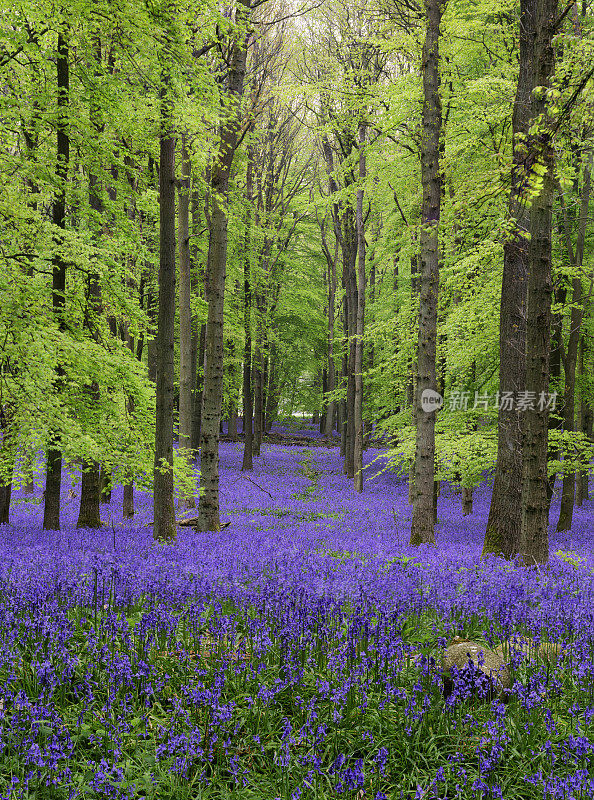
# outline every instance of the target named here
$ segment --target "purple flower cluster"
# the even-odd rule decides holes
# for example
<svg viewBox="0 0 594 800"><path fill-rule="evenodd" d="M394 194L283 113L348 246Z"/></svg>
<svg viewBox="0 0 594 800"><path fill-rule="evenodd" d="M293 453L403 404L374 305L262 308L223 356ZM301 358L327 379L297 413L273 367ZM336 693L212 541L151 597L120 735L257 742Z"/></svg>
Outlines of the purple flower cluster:
<svg viewBox="0 0 594 800"><path fill-rule="evenodd" d="M150 496L137 491L134 522L121 521L121 486L102 511L108 525L100 531L75 530L76 508L64 486L64 528L54 535L41 531L40 506L18 491L11 526L0 527L0 797L190 797L209 787L222 795L309 798L341 794L348 798L581 798L592 796L594 709L594 591L593 503L576 510L573 532L553 538L553 551L563 551L542 571L524 571L495 558L479 560L490 489L486 484L475 492L474 516L461 519L458 494L445 485L439 501L438 548L408 548L409 511L406 483L386 471L382 453L369 449L366 492L355 497L334 449L265 445L252 474L241 473L241 445L221 445L222 512L233 524L221 534L201 534L180 528L175 545L161 546L152 541ZM504 704L472 663L455 677L453 692L446 698L439 664L442 647L456 633L494 645L516 634L566 643L568 656L554 664L513 654L513 686Z"/></svg>

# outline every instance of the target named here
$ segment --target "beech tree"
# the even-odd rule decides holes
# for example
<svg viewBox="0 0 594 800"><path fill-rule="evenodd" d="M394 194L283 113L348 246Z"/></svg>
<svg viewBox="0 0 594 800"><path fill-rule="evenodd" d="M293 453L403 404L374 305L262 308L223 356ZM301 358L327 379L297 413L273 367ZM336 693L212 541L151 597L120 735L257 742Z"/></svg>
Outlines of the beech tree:
<svg viewBox="0 0 594 800"><path fill-rule="evenodd" d="M437 409L422 402L424 398L431 400L437 392L436 370L437 310L439 283L439 227L441 207L441 190L440 147L442 116L439 86L440 31L443 8L442 0L426 0L426 34L423 50L423 99L421 153L421 175L423 190L421 225L419 240L420 288L419 327L415 408L417 433L412 495L413 507L410 544L434 543L435 424Z"/></svg>

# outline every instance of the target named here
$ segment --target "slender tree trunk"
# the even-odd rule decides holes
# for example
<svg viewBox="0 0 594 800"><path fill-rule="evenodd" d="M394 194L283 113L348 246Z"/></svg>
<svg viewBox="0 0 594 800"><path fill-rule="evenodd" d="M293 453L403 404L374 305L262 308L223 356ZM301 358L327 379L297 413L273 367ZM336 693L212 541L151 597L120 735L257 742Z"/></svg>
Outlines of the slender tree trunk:
<svg viewBox="0 0 594 800"><path fill-rule="evenodd" d="M578 230L575 253L573 251L569 221L567 213L564 214L566 245L572 264L577 273L572 282L572 304L570 322L570 329L565 360L564 425L564 431L569 432L575 430L575 379L584 310L581 273L583 261L591 188L591 165L592 161L591 156L584 170L584 174ZM560 513L557 528L558 532L568 530L572 527L576 479L576 472L564 473Z"/></svg>
<svg viewBox="0 0 594 800"><path fill-rule="evenodd" d="M242 465L242 471L249 471L253 469L253 406L252 383L252 345L251 314L252 298L250 254L251 246L251 211L253 199L253 162L254 154L251 148L248 153L248 161L246 177L246 193L247 211L244 258L243 257L244 271L244 343L243 376L243 419L244 447Z"/></svg>
<svg viewBox="0 0 594 800"><path fill-rule="evenodd" d="M191 316L191 373L192 389L191 412L192 413L190 446L196 455L200 445L200 422L202 397L200 392L202 373L198 371L203 369L204 353L204 340L205 326L199 324L197 314ZM200 194L195 184L191 196L192 232L190 238L190 269L191 291L202 296L204 292L204 278L203 271L200 267L198 240L200 225Z"/></svg>
<svg viewBox="0 0 594 800"><path fill-rule="evenodd" d="M206 346L206 324L202 324L200 328L197 357L196 358L195 393L193 408L192 439L192 449L198 450L200 446L203 399L204 375L205 352Z"/></svg>
<svg viewBox="0 0 594 800"><path fill-rule="evenodd" d="M101 494L100 479L100 462L92 460L83 460L82 465L80 505L77 528L101 528L100 509ZM85 326L90 332L93 339L98 341L97 324L98 318L102 311L100 276L96 272L89 275L87 308L85 312ZM95 174L89 173L89 206L96 214L101 221L105 212L100 182ZM96 97L92 95L90 107L90 121L98 136L102 132L104 125L101 118L101 107L97 102ZM91 408L98 407L100 401L99 384L94 380L86 388ZM95 39L96 57L96 78L100 80L102 59L101 41L98 35Z"/></svg>
<svg viewBox="0 0 594 800"><path fill-rule="evenodd" d="M363 440L364 436L363 419L363 340L365 317L365 286L366 252L364 219L363 215L364 183L367 175L365 146L367 126L365 122L361 122L359 128L359 178L362 185L358 190L357 195L356 223L358 251L358 272L356 328L354 370L354 426L355 430L354 445L354 487L357 492L363 492Z"/></svg>
<svg viewBox="0 0 594 800"><path fill-rule="evenodd" d="M536 0L520 0L520 55L519 74L512 120L514 146L509 214L515 229L504 245L504 259L500 317L499 359L500 363L499 389L501 398L510 396L511 402L500 400L498 415L498 455L492 496L482 555L493 553L511 559L519 552L521 527L522 459L522 421L516 400L519 392L524 390L526 377L526 302L529 214L523 197L525 152L525 141L531 117L531 95L534 87L533 56L536 20Z"/></svg>
<svg viewBox="0 0 594 800"><path fill-rule="evenodd" d="M210 173L210 203L209 248L206 281L208 309L205 356L205 373L202 418L201 453L201 492L199 504L199 528L204 531L220 531L219 492L219 433L222 399L224 347L223 315L228 235L228 223L227 200L230 172L240 133L240 105L244 87L247 49L247 36L242 33L231 45L228 61L229 65L227 92L230 100L229 117L221 126L219 148ZM239 0L237 11L238 21L248 21L252 0Z"/></svg>
<svg viewBox="0 0 594 800"><path fill-rule="evenodd" d="M175 212L175 139L172 134L172 114L169 73L165 72L162 78L159 182L160 198L160 251L159 274L159 301L156 358L157 363L155 456L154 473L154 538L159 541L169 542L176 539L173 466L174 408L174 382L175 378L174 359L176 256Z"/></svg>
<svg viewBox="0 0 594 800"><path fill-rule="evenodd" d="M190 157L187 147L186 134L181 135L181 177L178 188L178 239L179 261L179 301L180 339L179 444L180 448L190 448L191 443L192 403L192 377L191 368L192 364L191 347L192 343L190 249L189 219L190 215L190 184L191 170Z"/></svg>
<svg viewBox="0 0 594 800"><path fill-rule="evenodd" d="M0 482L0 525L9 523L9 517L12 486L12 481L10 477L7 477L4 482Z"/></svg>
<svg viewBox="0 0 594 800"><path fill-rule="evenodd" d="M68 117L69 95L69 59L68 44L65 31L61 30L58 34L57 47L57 77L58 101L56 182L57 186L52 208L52 223L58 230L65 230L65 217L66 186L69 160L69 128ZM62 458L60 432L54 431L51 435L47 453L45 496L43 530L57 530L60 526L60 497L62 470ZM53 258L52 282L52 307L61 332L65 331L64 315L66 280L66 263L59 250ZM56 371L56 392L60 389L63 371L60 365ZM59 249L62 245L62 240L56 235L56 243Z"/></svg>
<svg viewBox="0 0 594 800"><path fill-rule="evenodd" d="M12 431L13 423L12 414L8 409L0 407L0 525L9 523L9 518L15 458L14 442L12 440Z"/></svg>
<svg viewBox="0 0 594 800"><path fill-rule="evenodd" d="M179 408L179 448L190 450L192 442L193 406L192 341L191 286L190 253L190 198L191 166L190 157L187 147L186 134L181 135L181 176L178 195L178 234L179 270L180 368ZM184 498L185 508L195 508L195 499L193 495Z"/></svg>
<svg viewBox="0 0 594 800"><path fill-rule="evenodd" d="M415 396L416 424L416 444L412 519L410 544L435 543L434 525L435 426L436 410L421 404L423 398L431 397L437 390L436 379L437 307L439 279L439 240L438 236L441 202L441 178L439 156L442 116L439 92L439 49L440 29L443 6L440 0L425 0L427 22L426 35L423 51L423 129L421 151L421 172L423 189L422 218L420 237L420 289L419 332L417 356L417 384Z"/></svg>
<svg viewBox="0 0 594 800"><path fill-rule="evenodd" d="M559 311L552 316L552 323L551 344L549 370L550 374L549 383L550 388L558 391L561 386L561 375L563 339L563 311ZM562 428L562 422L557 419L558 415L562 415L562 406L560 402L557 406L557 416L549 415L549 431ZM549 507L553 496L558 473L554 473L548 476L547 485L547 495ZM566 291L565 287L559 287L556 296L556 305L564 309L566 300ZM561 450L557 447L549 452L549 460L559 460Z"/></svg>
<svg viewBox="0 0 594 800"><path fill-rule="evenodd" d="M147 290L147 315L151 323L155 330L155 337L148 340L147 349L147 366L148 376L151 381L156 384L157 378L157 335L156 331L157 327L158 307L158 292L153 285L153 279L151 276L149 286Z"/></svg>
<svg viewBox="0 0 594 800"><path fill-rule="evenodd" d="M277 414L279 400L278 387L278 370L276 348L274 342L271 342L269 350L269 373L267 397L264 429L266 433L270 432L273 423L276 418Z"/></svg>
<svg viewBox="0 0 594 800"><path fill-rule="evenodd" d="M592 437L592 411L588 404L586 397L586 385L587 375L585 367L586 343L585 338L583 335L580 342L580 354L579 358L580 366L580 373L582 385L582 391L580 400L579 429L587 436ZM576 505L580 506L589 499L589 474L587 469L581 471L578 476L576 495Z"/></svg>
<svg viewBox="0 0 594 800"><path fill-rule="evenodd" d="M346 402L347 422L347 431L345 461L345 473L348 479L354 479L355 471L355 377L356 335L358 298L355 267L357 254L356 245L356 232L354 222L351 218L353 214L347 214L348 224L348 257L343 261L347 265L346 282L348 297L347 309L348 331L347 392Z"/></svg>
<svg viewBox="0 0 594 800"><path fill-rule="evenodd" d="M529 273L528 280L526 358L526 391L536 398L545 397L549 387L549 363L552 289L551 274L552 203L554 191L554 153L546 110L546 97L534 95L533 99L534 115L543 114L540 132L529 141L529 155L532 164L538 163L544 171L540 193L532 202L530 213ZM547 494L548 404L542 403L526 410L523 423L522 521L520 554L523 564L547 563L548 558L548 505ZM538 0L536 25L535 60L535 86L547 87L554 66L552 40L557 12L557 0Z"/></svg>
<svg viewBox="0 0 594 800"><path fill-rule="evenodd" d="M335 249L335 257L331 264L328 264L328 358L327 381L327 390L330 395L336 390L336 376L334 358L334 335L335 313L336 279L336 261L337 249ZM334 426L334 420L336 413L336 403L334 399L330 399L327 405L324 434L327 440L331 442Z"/></svg>
<svg viewBox="0 0 594 800"><path fill-rule="evenodd" d="M261 295L256 295L256 338L253 361L254 406L253 414L254 418L253 449L253 454L260 457L262 437L263 381L264 364L263 345L264 309L263 299Z"/></svg>

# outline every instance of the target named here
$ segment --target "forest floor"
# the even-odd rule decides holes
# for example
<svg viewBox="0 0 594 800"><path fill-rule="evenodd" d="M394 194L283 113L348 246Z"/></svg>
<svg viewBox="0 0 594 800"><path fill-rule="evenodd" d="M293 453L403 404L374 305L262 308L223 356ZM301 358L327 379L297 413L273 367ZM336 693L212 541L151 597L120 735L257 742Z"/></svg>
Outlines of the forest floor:
<svg viewBox="0 0 594 800"><path fill-rule="evenodd" d="M0 526L0 797L12 800L72 800L86 798L245 800L483 800L498 797L508 800L581 800L594 795L594 502L577 509L572 533L551 536L551 562L541 570L521 570L499 559L479 560L490 495L487 484L476 489L473 515L461 517L461 496L445 485L440 498L436 547L408 548L410 513L406 479L387 472L380 450L366 450L366 490L359 496L342 473L338 449L265 443L251 473L241 473L242 444L221 444L221 511L230 528L213 535L179 527L177 543L157 546L152 540L150 495L136 491L137 515L125 523L121 517L122 488L101 509L106 526L98 531L76 529L78 486L65 481L62 531L52 534L42 531L42 490L30 497L17 492L10 526ZM569 655L555 664L515 660L510 697L481 697L481 684L471 664L446 697L440 665L441 652L456 634L492 649L514 634L563 643Z"/></svg>

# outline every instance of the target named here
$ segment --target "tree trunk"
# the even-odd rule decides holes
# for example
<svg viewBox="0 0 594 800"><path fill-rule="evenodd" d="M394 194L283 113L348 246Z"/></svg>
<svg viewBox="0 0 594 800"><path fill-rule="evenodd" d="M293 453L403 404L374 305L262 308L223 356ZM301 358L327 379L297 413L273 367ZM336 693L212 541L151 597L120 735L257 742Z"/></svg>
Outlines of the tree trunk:
<svg viewBox="0 0 594 800"><path fill-rule="evenodd" d="M101 495L99 462L91 460L83 460L82 465L80 505L77 528L101 528L100 509ZM102 311L100 276L96 273L91 273L88 280L88 299L85 311L85 326L91 333L93 339L98 342L97 320ZM95 174L89 173L89 206L97 214L97 219L102 221L105 212L100 182ZM98 136L105 128L101 116L101 107L93 93L90 104L90 122ZM91 409L98 406L100 402L99 384L94 380L86 389ZM96 58L96 79L100 81L102 57L101 42L99 36L95 38ZM101 236L100 229L95 235Z"/></svg>
<svg viewBox="0 0 594 800"><path fill-rule="evenodd" d="M154 521L153 536L157 541L170 542L176 538L173 467L174 407L174 387L175 373L174 362L176 255L175 212L175 139L172 134L172 104L169 73L165 72L162 77L159 184L160 222L159 298L156 356L156 422L154 476Z"/></svg>
<svg viewBox="0 0 594 800"><path fill-rule="evenodd" d="M332 395L336 388L336 376L334 358L334 335L335 313L336 279L336 259L337 251L335 248L335 257L328 265L328 356L327 383L327 392ZM327 441L331 441L334 427L334 420L336 413L336 403L334 399L329 399L327 405L325 421L325 429L324 434Z"/></svg>
<svg viewBox="0 0 594 800"><path fill-rule="evenodd" d="M210 204L209 247L206 280L208 308L205 355L205 370L202 421L201 452L201 492L199 504L199 529L205 531L220 531L219 492L219 430L222 400L224 348L223 314L228 238L228 221L227 200L230 172L240 133L240 105L243 92L246 66L247 46L246 36L242 33L231 45L227 63L229 64L227 91L230 102L228 119L221 125L219 151L213 162L210 175ZM247 22L251 6L251 0L239 0L236 15Z"/></svg>
<svg viewBox="0 0 594 800"><path fill-rule="evenodd" d="M561 306L562 310L553 315L551 325L551 344L549 370L549 386L557 391L561 386L561 375L563 339L563 310L565 306L567 291L562 285L557 291L555 299L557 306ZM552 473L547 480L547 498L550 506L554 492L557 477L557 473ZM562 428L562 422L555 416L549 415L549 431ZM549 452L549 460L559 460L561 450L557 447ZM557 415L562 414L562 406L560 402L557 407Z"/></svg>
<svg viewBox="0 0 594 800"><path fill-rule="evenodd" d="M196 358L195 391L193 406L192 437L192 449L196 451L200 448L203 398L205 353L206 343L206 324L202 324L200 328L197 357Z"/></svg>
<svg viewBox="0 0 594 800"><path fill-rule="evenodd" d="M94 461L83 460L82 466L81 493L79 514L77 522L77 528L101 528L100 509L100 466L98 462Z"/></svg>
<svg viewBox="0 0 594 800"><path fill-rule="evenodd" d="M348 338L346 417L345 473L348 479L354 480L355 470L355 369L356 347L356 333L358 300L355 265L357 256L355 223L352 217L352 213L345 213L347 221L344 236L347 243L346 259L343 255L343 267L346 271L345 276L346 294L345 299L347 314Z"/></svg>
<svg viewBox="0 0 594 800"><path fill-rule="evenodd" d="M278 369L275 342L271 342L269 350L269 373L266 409L264 417L265 420L264 429L266 433L270 432L272 425L277 416L279 400L278 385Z"/></svg>
<svg viewBox="0 0 594 800"><path fill-rule="evenodd" d="M193 407L192 340L191 287L190 252L190 192L191 170L190 156L187 149L186 134L181 135L181 177L178 193L178 233L179 267L180 370L179 407L179 448L190 450L192 442ZM196 504L194 494L183 498L185 508L195 508ZM192 460L190 456L188 460L189 466Z"/></svg>
<svg viewBox="0 0 594 800"><path fill-rule="evenodd" d="M243 419L244 447L242 465L242 471L249 471L253 469L253 406L252 383L252 346L251 315L252 297L250 256L251 242L251 210L253 199L253 151L250 147L248 154L248 160L246 176L246 191L247 213L245 241L245 248L243 260L244 268L244 342L243 377Z"/></svg>
<svg viewBox="0 0 594 800"><path fill-rule="evenodd" d="M181 135L181 177L178 187L178 235L179 269L180 371L179 408L179 447L189 449L191 445L192 403L192 343L191 308L190 241L189 226L190 204L190 182L191 170L190 157L187 149L186 134Z"/></svg>
<svg viewBox="0 0 594 800"><path fill-rule="evenodd" d="M584 384L587 379L587 374L585 370L585 359L586 341L583 335L580 342L580 354L579 358L580 366L580 374L582 381L582 391L580 401L579 426L579 430L591 439L592 437L592 411L588 404L585 394L586 388ZM587 469L579 472L576 490L576 505L580 506L589 499L589 474Z"/></svg>
<svg viewBox="0 0 594 800"><path fill-rule="evenodd" d="M52 223L60 230L64 230L66 218L65 210L66 186L69 158L68 108L69 102L69 60L68 44L65 33L61 30L58 34L57 45L57 78L58 100L56 180L57 186L52 207ZM60 498L62 467L62 454L60 444L60 433L54 430L50 437L47 458L43 530L58 530L60 526ZM64 315L66 280L66 263L59 250L53 259L52 282L52 307L61 332L65 331ZM56 371L56 390L59 391L63 370L59 365ZM62 245L62 240L56 236L56 243L59 249Z"/></svg>
<svg viewBox="0 0 594 800"><path fill-rule="evenodd" d="M552 202L554 190L554 153L546 110L546 97L533 95L534 116L542 114L541 129L529 142L528 152L531 166L536 163L545 169L539 194L532 202L530 210L530 229L526 351L526 391L536 398L544 397L548 391L552 284L551 271ZM541 403L542 410L536 402L533 408L528 408L524 414L523 440L522 521L520 554L523 564L547 563L548 558L548 506L547 495L548 403ZM552 41L557 10L557 0L538 0L537 8L535 54L535 86L544 88L548 85L554 64Z"/></svg>
<svg viewBox="0 0 594 800"><path fill-rule="evenodd" d="M257 295L256 298L256 339L254 351L253 364L254 406L253 414L254 418L253 449L254 456L260 456L262 437L263 381L264 362L263 351L263 340L264 310L262 297Z"/></svg>
<svg viewBox="0 0 594 800"><path fill-rule="evenodd" d="M472 514L473 510L473 487L463 487L462 494L462 505L463 515L466 516Z"/></svg>
<svg viewBox="0 0 594 800"><path fill-rule="evenodd" d="M199 325L197 315L192 315L191 320L191 372L192 390L191 411L192 417L190 446L196 455L200 445L200 426L202 395L201 391L202 381L202 372L204 360L204 347L205 325ZM200 263L198 244L198 232L200 228L201 217L200 212L200 196L198 188L194 185L191 196L192 230L190 238L190 274L191 292L204 296L204 271Z"/></svg>
<svg viewBox="0 0 594 800"><path fill-rule="evenodd" d="M357 300L354 369L354 438L353 456L354 476L354 489L359 493L363 491L363 373L363 340L365 317L365 284L366 252L364 219L363 215L364 183L367 175L365 146L367 126L365 122L361 122L359 128L359 177L361 185L357 193L356 223L358 251Z"/></svg>
<svg viewBox="0 0 594 800"><path fill-rule="evenodd" d="M9 523L9 517L12 486L12 482L10 478L6 478L5 482L0 482L0 525Z"/></svg>
<svg viewBox="0 0 594 800"><path fill-rule="evenodd" d="M566 432L575 431L575 379L584 310L581 273L582 269L591 189L591 168L592 160L591 156L584 170L584 174L577 239L574 253L571 241L571 234L568 216L564 208L564 222L566 245L571 262L576 274L572 282L572 302L570 322L570 330L565 359L564 428ZM558 532L572 529L572 525L576 480L576 472L565 472L563 478L563 486L560 512L557 528Z"/></svg>
<svg viewBox="0 0 594 800"><path fill-rule="evenodd" d="M436 390L437 307L439 280L439 240L438 236L441 202L441 179L439 157L442 116L439 92L439 47L440 29L443 6L440 0L425 0L427 21L426 36L423 49L423 130L421 150L421 171L423 191L420 243L420 290L419 329L417 359L417 385L415 394L416 424L416 443L412 519L410 544L435 543L434 520L435 429L436 411L429 405L421 406L422 398L432 398Z"/></svg>
<svg viewBox="0 0 594 800"><path fill-rule="evenodd" d="M499 385L500 398L506 396L511 398L511 402L500 400L498 414L498 453L492 497L483 548L483 556L492 553L511 559L519 552L521 527L522 451L521 417L516 401L519 392L523 390L526 377L526 301L529 213L522 196L524 183L525 143L531 116L531 96L534 85L533 64L533 53L536 19L536 0L521 0L520 19L520 55L519 74L512 120L513 140L514 144L509 214L514 226L514 232L505 243L500 315L499 357L500 366Z"/></svg>
<svg viewBox="0 0 594 800"><path fill-rule="evenodd" d="M0 521L0 525L9 523L9 518L15 458L11 433L12 423L12 413L1 407L0 408Z"/></svg>

